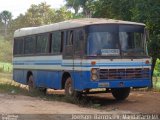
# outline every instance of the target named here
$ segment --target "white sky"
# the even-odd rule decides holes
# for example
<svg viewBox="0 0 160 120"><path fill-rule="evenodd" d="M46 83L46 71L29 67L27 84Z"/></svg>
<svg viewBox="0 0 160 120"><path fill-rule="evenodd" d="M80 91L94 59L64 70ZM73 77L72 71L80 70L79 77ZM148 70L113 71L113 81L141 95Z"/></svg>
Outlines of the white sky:
<svg viewBox="0 0 160 120"><path fill-rule="evenodd" d="M13 18L16 18L20 13L24 14L30 6L32 4L36 4L36 5L42 2L46 2L49 6L50 4L52 8L59 8L65 4L65 2L64 2L65 0L0 0L0 12L4 11L2 10L7 10L11 12L12 12Z"/></svg>

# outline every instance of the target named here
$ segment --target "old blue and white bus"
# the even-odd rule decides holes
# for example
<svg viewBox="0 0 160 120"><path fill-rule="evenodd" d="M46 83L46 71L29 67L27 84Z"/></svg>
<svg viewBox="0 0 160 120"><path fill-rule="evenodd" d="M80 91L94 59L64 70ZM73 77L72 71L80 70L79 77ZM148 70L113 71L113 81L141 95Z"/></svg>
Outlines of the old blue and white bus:
<svg viewBox="0 0 160 120"><path fill-rule="evenodd" d="M146 46L146 35L145 24L133 22L109 19L95 18L85 18L79 19L70 20L49 25L40 26L38 27L24 28L16 30L14 34L14 41L13 64L13 79L18 82L24 84L29 85L29 89L34 87L39 88L46 90L47 88L56 89L65 89L65 94L71 96L76 96L86 92L90 92L90 89L105 88L107 92L110 91L117 100L123 100L128 97L130 92L130 88L140 88L147 87L151 86L151 58L148 56Z"/></svg>

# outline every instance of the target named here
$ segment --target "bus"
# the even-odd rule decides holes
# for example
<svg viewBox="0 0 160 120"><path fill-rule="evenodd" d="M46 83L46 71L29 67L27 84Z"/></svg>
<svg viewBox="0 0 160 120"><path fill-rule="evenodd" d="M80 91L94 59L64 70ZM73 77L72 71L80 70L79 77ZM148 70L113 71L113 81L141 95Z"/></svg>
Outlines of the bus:
<svg viewBox="0 0 160 120"><path fill-rule="evenodd" d="M131 88L140 88L149 87L152 85L151 78L151 58L148 56L146 44L147 31L145 28L145 24L141 23L111 19L97 18L84 18L80 19L74 19L48 25L45 25L37 27L22 28L15 31L14 36L13 59L13 80L22 84L28 85L30 89L37 88L44 91L48 88L58 90L64 89L66 96L78 96L92 92L94 88L100 90L103 88L103 91L112 93L113 97L118 100L125 100L129 95Z"/></svg>

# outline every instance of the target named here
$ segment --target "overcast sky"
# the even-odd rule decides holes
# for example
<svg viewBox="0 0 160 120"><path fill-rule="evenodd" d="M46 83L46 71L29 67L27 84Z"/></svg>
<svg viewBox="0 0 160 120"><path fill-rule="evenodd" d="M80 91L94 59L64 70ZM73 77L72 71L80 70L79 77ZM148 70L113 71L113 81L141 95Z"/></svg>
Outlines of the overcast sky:
<svg viewBox="0 0 160 120"><path fill-rule="evenodd" d="M42 2L46 2L47 4L51 5L52 8L59 8L65 4L64 1L65 0L0 0L0 12L4 11L2 10L7 10L11 12L12 12L13 16L13 18L16 18L20 13L24 14L30 6L32 4L36 4L36 5Z"/></svg>

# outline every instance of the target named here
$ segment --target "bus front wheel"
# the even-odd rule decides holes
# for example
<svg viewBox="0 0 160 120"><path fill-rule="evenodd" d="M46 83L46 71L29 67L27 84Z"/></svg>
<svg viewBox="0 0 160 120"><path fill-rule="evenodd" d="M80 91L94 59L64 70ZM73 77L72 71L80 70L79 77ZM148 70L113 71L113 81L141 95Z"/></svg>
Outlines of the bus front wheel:
<svg viewBox="0 0 160 120"><path fill-rule="evenodd" d="M81 93L79 91L75 91L72 86L72 80L69 76L69 79L68 77L65 83L65 95L68 97L72 97L76 98L81 96Z"/></svg>
<svg viewBox="0 0 160 120"><path fill-rule="evenodd" d="M116 88L111 90L112 92L113 97L117 100L124 100L128 97L130 92L130 88Z"/></svg>

